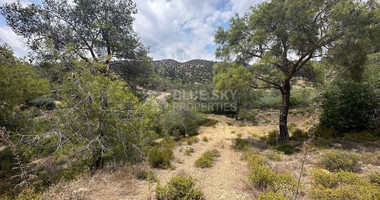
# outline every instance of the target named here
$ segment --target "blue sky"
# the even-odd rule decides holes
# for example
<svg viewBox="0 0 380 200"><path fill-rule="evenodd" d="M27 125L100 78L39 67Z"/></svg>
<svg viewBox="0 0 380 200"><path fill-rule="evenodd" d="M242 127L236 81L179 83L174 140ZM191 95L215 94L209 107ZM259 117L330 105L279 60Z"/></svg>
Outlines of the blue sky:
<svg viewBox="0 0 380 200"><path fill-rule="evenodd" d="M134 29L138 34L145 46L151 47L149 55L155 60L164 59L174 59L180 61L186 61L192 59L201 59L216 60L214 54L216 46L213 41L213 36L217 27L220 26L227 28L231 17L236 13L241 15L248 11L250 6L265 1L263 0L134 0L138 9L138 14L135 15ZM3 16L0 15L0 40L9 44L15 52L16 56L23 56L27 55L28 50L23 43L23 39L18 36L5 24ZM41 4L41 0L22 0L24 4L37 3ZM14 0L0 0L0 4L9 3L16 1Z"/></svg>

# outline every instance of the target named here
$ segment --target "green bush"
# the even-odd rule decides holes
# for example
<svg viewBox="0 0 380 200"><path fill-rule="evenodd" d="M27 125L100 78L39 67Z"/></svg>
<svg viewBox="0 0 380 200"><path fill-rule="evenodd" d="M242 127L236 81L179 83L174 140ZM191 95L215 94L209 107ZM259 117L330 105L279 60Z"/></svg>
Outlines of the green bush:
<svg viewBox="0 0 380 200"><path fill-rule="evenodd" d="M359 141L357 140L366 141L375 141L379 139L374 135L366 131L362 131L364 132L354 133L348 133L343 136L342 139L346 140Z"/></svg>
<svg viewBox="0 0 380 200"><path fill-rule="evenodd" d="M243 139L239 137L240 138L235 138L234 140L234 144L233 148L240 150L242 150L246 148L249 144L249 143L250 142L245 139Z"/></svg>
<svg viewBox="0 0 380 200"><path fill-rule="evenodd" d="M300 129L295 129L293 132L291 137L290 138L291 140L300 141L304 141L309 139L309 138L308 134Z"/></svg>
<svg viewBox="0 0 380 200"><path fill-rule="evenodd" d="M374 91L372 87L366 83L340 82L333 82L323 96L322 105L323 112L321 116L321 125L326 127L335 129L342 135L347 132L355 131L356 132L367 130L372 127L372 123L371 116L367 114L379 108L378 95Z"/></svg>
<svg viewBox="0 0 380 200"><path fill-rule="evenodd" d="M204 142L208 142L208 138L205 136L204 135L203 140Z"/></svg>
<svg viewBox="0 0 380 200"><path fill-rule="evenodd" d="M159 200L199 200L204 199L204 197L203 193L199 188L195 188L195 184L193 179L192 177L181 174L174 177L168 182L166 186L157 185L155 190L156 194L156 199Z"/></svg>
<svg viewBox="0 0 380 200"><path fill-rule="evenodd" d="M264 189L271 185L273 185L274 180L275 182L275 177L276 177L273 171L270 170L268 166L260 165L255 165L252 170L249 176L249 183L250 183L257 188Z"/></svg>
<svg viewBox="0 0 380 200"><path fill-rule="evenodd" d="M147 170L142 169L144 170L139 170L136 175L138 179L144 180L152 182L157 182L158 180L158 179L156 175L153 171Z"/></svg>
<svg viewBox="0 0 380 200"><path fill-rule="evenodd" d="M192 152L193 154L194 152L194 148L190 147L191 148L187 148L185 151L185 155L190 156Z"/></svg>
<svg viewBox="0 0 380 200"><path fill-rule="evenodd" d="M242 137L242 133L238 133L237 135L239 138Z"/></svg>
<svg viewBox="0 0 380 200"><path fill-rule="evenodd" d="M244 154L244 156L247 161L248 166L251 170L252 169L257 165L263 165L265 164L265 160L258 154L254 152L252 150L250 151L246 151Z"/></svg>
<svg viewBox="0 0 380 200"><path fill-rule="evenodd" d="M192 137L191 137L187 139L187 143L188 145L192 145L194 143L198 143L199 142L199 138L195 136L194 136Z"/></svg>
<svg viewBox="0 0 380 200"><path fill-rule="evenodd" d="M277 150L283 152L288 155L289 154L295 153L294 152L295 150L293 146L289 144L285 143L284 144L280 144L280 145L276 147Z"/></svg>
<svg viewBox="0 0 380 200"><path fill-rule="evenodd" d="M313 179L313 182L315 186L321 185L322 186L325 188L333 188L337 186L339 182L338 176L336 174L328 172L321 169L318 169L314 170L312 175Z"/></svg>
<svg viewBox="0 0 380 200"><path fill-rule="evenodd" d="M279 141L280 137L279 131L277 130L272 130L274 131L270 131L267 137L267 144L272 145L277 145Z"/></svg>
<svg viewBox="0 0 380 200"><path fill-rule="evenodd" d="M171 162L170 162L173 156L173 151L171 146L164 144L160 144L153 146L150 150L150 151L148 155L148 160L152 167L158 168L167 169L171 166Z"/></svg>
<svg viewBox="0 0 380 200"><path fill-rule="evenodd" d="M289 198L285 197L281 194L279 193L275 193L271 191L266 192L260 193L258 200L289 200Z"/></svg>
<svg viewBox="0 0 380 200"><path fill-rule="evenodd" d="M352 185L346 184L342 184L334 188L325 188L321 186L316 187L312 188L312 189L309 194L311 198L311 199L320 200L328 200L332 199L337 200L346 200L350 199L357 200L365 200L380 199L380 189L379 187L372 184Z"/></svg>
<svg viewBox="0 0 380 200"><path fill-rule="evenodd" d="M211 119L206 119L202 124L202 126L211 127L211 126L215 126L218 122L217 120Z"/></svg>
<svg viewBox="0 0 380 200"><path fill-rule="evenodd" d="M352 172L344 171L340 170L342 171L337 172L336 174L339 181L339 183L348 184L361 184L362 182L362 181L358 175Z"/></svg>
<svg viewBox="0 0 380 200"><path fill-rule="evenodd" d="M56 108L56 105L53 99L45 97L41 97L34 99L29 103L32 105L38 108L42 108L50 110L52 110Z"/></svg>
<svg viewBox="0 0 380 200"><path fill-rule="evenodd" d="M293 194L296 191L297 187L297 181L289 174L283 173L279 173L281 174L277 174L274 182L272 188L275 191L280 192L284 194L284 196Z"/></svg>
<svg viewBox="0 0 380 200"><path fill-rule="evenodd" d="M320 166L330 171L337 171L341 170L348 171L358 171L358 167L359 157L356 153L344 151L333 150L329 150L329 151L324 152L320 160Z"/></svg>
<svg viewBox="0 0 380 200"><path fill-rule="evenodd" d="M268 152L264 155L270 160L275 161L282 161L282 160L281 156L277 153L272 151Z"/></svg>
<svg viewBox="0 0 380 200"><path fill-rule="evenodd" d="M194 111L183 109L168 109L168 110L161 118L161 119L160 123L163 130L168 134L172 136L174 136L178 138L182 137L193 136L197 135L198 133L199 126L206 120L204 116Z"/></svg>
<svg viewBox="0 0 380 200"><path fill-rule="evenodd" d="M195 166L201 168L207 168L212 167L213 163L213 162L215 159L215 158L220 156L220 154L218 150L214 149L215 150L209 150L203 153L201 157L198 158L195 162Z"/></svg>
<svg viewBox="0 0 380 200"><path fill-rule="evenodd" d="M380 172L376 171L374 171L370 173L369 176L370 182L378 185L379 187L380 185Z"/></svg>

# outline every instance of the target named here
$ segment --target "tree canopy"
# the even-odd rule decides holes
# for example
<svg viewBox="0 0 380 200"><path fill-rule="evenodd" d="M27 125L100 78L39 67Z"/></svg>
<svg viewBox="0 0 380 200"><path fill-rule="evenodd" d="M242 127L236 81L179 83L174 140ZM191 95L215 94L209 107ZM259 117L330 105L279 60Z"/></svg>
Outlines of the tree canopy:
<svg viewBox="0 0 380 200"><path fill-rule="evenodd" d="M140 41L133 29L132 25L134 19L132 15L138 13L135 4L130 0L74 0L73 2L66 0L44 0L42 5L32 4L25 7L19 2L4 5L0 7L1 13L5 16L7 23L17 34L22 36L27 39L28 46L33 50L46 51L46 46L52 46L54 50L67 54L66 56L72 53L77 56L87 61L93 60L101 62L109 63L112 58L127 59L139 59L145 56L147 50Z"/></svg>
<svg viewBox="0 0 380 200"><path fill-rule="evenodd" d="M367 53L371 50L371 44L379 30L378 4L374 1L358 2L351 0L343 0L339 1L333 0L272 0L258 5L254 7L242 17L237 15L231 19L230 27L226 30L219 27L215 35L215 42L220 45L216 50L216 56L229 61L234 61L246 65L253 62L253 88L262 89L275 88L281 91L283 104L280 114L280 135L284 139L289 137L286 124L288 111L291 85L289 81L313 61L317 61L327 57L331 59L334 63L352 69L360 69L365 62Z"/></svg>

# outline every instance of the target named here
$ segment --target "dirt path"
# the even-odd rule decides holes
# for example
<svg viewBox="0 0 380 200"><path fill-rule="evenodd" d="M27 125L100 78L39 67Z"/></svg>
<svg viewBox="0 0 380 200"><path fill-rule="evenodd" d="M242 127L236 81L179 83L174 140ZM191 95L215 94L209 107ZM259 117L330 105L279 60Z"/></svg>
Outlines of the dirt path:
<svg viewBox="0 0 380 200"><path fill-rule="evenodd" d="M199 138L199 142L190 146L196 151L190 156L186 156L184 153L185 149L191 147L183 142L180 146L176 147L174 153L175 157L174 164L177 168L174 170L164 170L154 169L161 183L164 184L172 177L181 172L183 172L190 175L197 180L197 186L201 188L205 195L206 199L221 199L236 200L253 199L252 192L246 189L246 183L249 171L244 160L242 160L242 153L237 151L232 148L233 144L233 139L237 137L236 133L242 133L243 138L250 136L253 133L260 135L265 132L276 128L276 125L248 127L241 126L233 120L224 116L213 115L209 115L208 119L214 119L220 121L213 127L200 127L198 138ZM203 152L214 149L218 149L221 155L215 162L213 167L209 168L196 168L194 165L195 160L200 157ZM204 142L202 139L205 135L209 140L208 142ZM235 134L230 133L235 130Z"/></svg>

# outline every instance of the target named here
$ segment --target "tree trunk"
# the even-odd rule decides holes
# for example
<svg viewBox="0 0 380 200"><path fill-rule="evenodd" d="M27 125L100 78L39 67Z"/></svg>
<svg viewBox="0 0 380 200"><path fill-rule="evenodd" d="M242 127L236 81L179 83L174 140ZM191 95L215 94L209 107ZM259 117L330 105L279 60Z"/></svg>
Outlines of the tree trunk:
<svg viewBox="0 0 380 200"><path fill-rule="evenodd" d="M238 121L239 117L239 111L240 109L239 100L237 96L236 101L236 109L235 116L235 120Z"/></svg>
<svg viewBox="0 0 380 200"><path fill-rule="evenodd" d="M291 89L289 80L286 80L281 91L282 95L282 106L280 111L279 124L280 133L280 137L282 141L290 139L289 138L289 134L287 126L287 122L288 112L290 105L290 89Z"/></svg>

